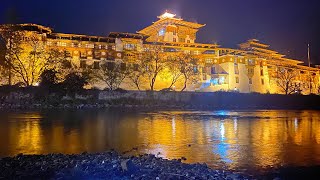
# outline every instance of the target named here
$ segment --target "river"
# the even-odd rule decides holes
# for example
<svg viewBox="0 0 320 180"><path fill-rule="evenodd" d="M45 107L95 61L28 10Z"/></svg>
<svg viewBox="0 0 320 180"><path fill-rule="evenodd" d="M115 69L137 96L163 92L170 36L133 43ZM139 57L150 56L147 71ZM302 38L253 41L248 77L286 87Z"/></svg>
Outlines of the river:
<svg viewBox="0 0 320 180"><path fill-rule="evenodd" d="M128 154L152 153L158 156L170 159L185 157L187 163L204 162L214 168L225 168L238 170L245 169L257 170L266 168L284 166L307 166L320 165L320 111L267 110L251 111L178 111L130 112L118 110L108 111L94 111L84 110L82 111L64 111L6 112L0 112L0 157L13 156L20 153L31 154L65 153L69 154L86 152L100 152L112 149L122 152L128 151Z"/></svg>

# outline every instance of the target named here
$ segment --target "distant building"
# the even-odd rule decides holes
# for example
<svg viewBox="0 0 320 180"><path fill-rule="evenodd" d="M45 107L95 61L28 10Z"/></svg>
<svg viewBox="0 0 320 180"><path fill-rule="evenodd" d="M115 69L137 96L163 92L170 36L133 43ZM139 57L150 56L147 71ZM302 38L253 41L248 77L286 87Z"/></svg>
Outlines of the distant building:
<svg viewBox="0 0 320 180"><path fill-rule="evenodd" d="M74 64L80 68L99 68L99 64L106 62L115 63L113 62L129 63L133 60L138 59L145 49L156 44L162 46L164 51L168 53L177 52L182 52L190 54L199 59L198 67L199 73L199 81L195 84L190 85L187 90L192 91L204 91L208 92L219 91L237 91L246 93L250 92L269 93L280 93L275 74L285 69L293 69L296 75L290 83L294 83L303 94L309 94L311 88L311 93L318 93L320 72L319 67L310 67L302 65L302 61L290 59L279 53L269 49L269 45L264 44L255 39L252 39L239 45L239 49L223 48L216 44L205 44L196 42L196 37L197 31L206 25L186 21L167 12L162 15L158 16L158 20L151 25L135 33L128 33L112 32L107 36L94 36L60 33L56 33L50 28L34 24L19 24L22 30L38 33L41 36L48 46L56 47L67 52L67 55ZM121 87L128 89L133 88L125 83ZM157 89L167 88L159 86Z"/></svg>

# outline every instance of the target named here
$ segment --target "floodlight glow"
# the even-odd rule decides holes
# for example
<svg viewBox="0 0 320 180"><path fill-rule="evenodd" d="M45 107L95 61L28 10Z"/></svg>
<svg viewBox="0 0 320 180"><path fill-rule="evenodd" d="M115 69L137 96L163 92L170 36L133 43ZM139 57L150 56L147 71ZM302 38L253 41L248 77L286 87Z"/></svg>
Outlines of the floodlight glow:
<svg viewBox="0 0 320 180"><path fill-rule="evenodd" d="M175 14L173 14L171 13L166 12L160 16L158 17L161 19L169 18L173 18L177 15Z"/></svg>

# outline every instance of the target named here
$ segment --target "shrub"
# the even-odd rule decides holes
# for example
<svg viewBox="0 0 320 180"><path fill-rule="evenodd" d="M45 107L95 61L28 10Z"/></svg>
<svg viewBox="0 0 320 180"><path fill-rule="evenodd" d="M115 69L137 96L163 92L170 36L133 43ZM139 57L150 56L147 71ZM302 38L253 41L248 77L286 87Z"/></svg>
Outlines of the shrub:
<svg viewBox="0 0 320 180"><path fill-rule="evenodd" d="M66 76L64 81L61 83L63 87L67 93L74 96L76 94L74 93L79 93L83 91L83 87L88 84L88 79L87 77L77 73L71 73Z"/></svg>
<svg viewBox="0 0 320 180"><path fill-rule="evenodd" d="M55 70L51 69L47 70L43 71L43 72L40 76L40 81L39 85L40 87L49 88L53 88L57 83L57 75L56 77L57 72Z"/></svg>

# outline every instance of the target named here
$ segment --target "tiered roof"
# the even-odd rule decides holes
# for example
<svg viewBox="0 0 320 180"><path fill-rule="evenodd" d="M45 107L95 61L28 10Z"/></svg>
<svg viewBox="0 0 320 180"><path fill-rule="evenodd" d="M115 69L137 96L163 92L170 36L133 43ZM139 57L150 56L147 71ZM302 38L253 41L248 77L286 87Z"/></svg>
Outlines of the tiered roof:
<svg viewBox="0 0 320 180"><path fill-rule="evenodd" d="M177 15L166 12L160 16L158 16L159 20L155 22L150 26L147 27L137 32L141 34L147 35L151 34L154 30L156 30L164 25L173 25L171 24L177 25L184 26L195 29L198 29L205 26L205 24L200 24L192 22L184 21L183 19L174 17Z"/></svg>
<svg viewBox="0 0 320 180"><path fill-rule="evenodd" d="M297 65L303 63L303 61L296 60L287 58L285 58L285 55L281 54L276 51L268 49L271 46L269 45L258 42L260 41L256 39L251 39L246 42L239 45L241 49L247 51L248 53L256 56L265 58L271 61L274 60L278 62L282 62L285 64Z"/></svg>

